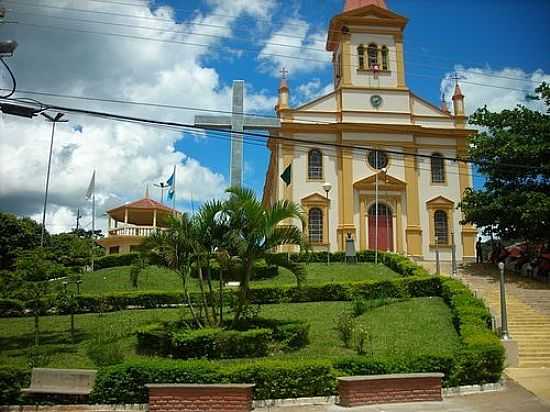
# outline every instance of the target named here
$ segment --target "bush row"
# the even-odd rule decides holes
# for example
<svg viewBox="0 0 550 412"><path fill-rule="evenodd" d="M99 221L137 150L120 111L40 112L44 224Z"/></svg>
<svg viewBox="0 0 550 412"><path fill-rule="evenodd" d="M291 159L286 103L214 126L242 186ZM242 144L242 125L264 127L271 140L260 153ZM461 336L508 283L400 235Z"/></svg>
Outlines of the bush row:
<svg viewBox="0 0 550 412"><path fill-rule="evenodd" d="M441 296L441 282L438 278L429 276L408 276L391 280L332 283L317 286L295 287L272 287L254 288L249 291L248 297L252 304L260 304L296 303L330 301L350 301L357 297L366 299L423 297L430 296ZM99 313L122 310L132 307L151 309L171 305L181 304L184 300L183 293L175 291L131 291L129 292L115 292L103 295L82 295L78 296L78 313ZM23 316L25 312L25 304L21 301L10 299L1 299L0 304L0 316ZM234 300L236 291L225 291L225 298L228 304ZM200 302L200 293L191 293L192 302Z"/></svg>
<svg viewBox="0 0 550 412"><path fill-rule="evenodd" d="M403 276L426 276L430 274L427 271L406 257L395 253L383 252L378 252L378 261ZM292 261L300 263L323 263L327 262L327 252L310 252L306 253L282 254ZM357 252L356 261L360 263L375 262L375 252L371 250L366 250ZM335 252L330 254L330 262L345 262L345 252Z"/></svg>
<svg viewBox="0 0 550 412"><path fill-rule="evenodd" d="M453 312L455 326L462 340L462 346L460 351L457 355L454 373L456 381L463 385L467 385L480 383L495 382L499 380L504 366L505 352L503 347L498 338L490 329L491 315L483 301L475 297L464 284L456 280L448 279L442 282L442 296Z"/></svg>
<svg viewBox="0 0 550 412"><path fill-rule="evenodd" d="M30 383L30 371L25 369L1 366L0 371L0 405L7 405L20 403L21 399L21 389L27 387Z"/></svg>
<svg viewBox="0 0 550 412"><path fill-rule="evenodd" d="M128 253L126 254L116 254L104 256L94 260L94 269L95 271L108 268L122 266L128 266L133 265L137 260L140 254L136 253Z"/></svg>
<svg viewBox="0 0 550 412"><path fill-rule="evenodd" d="M325 361L295 359L291 361L266 360L229 365L204 361L178 361L156 360L135 361L103 369L99 371L91 398L91 402L103 404L142 403L147 402L147 391L144 384L151 383L165 383L169 382L180 383L252 383L256 385L254 389L254 399L289 398L332 395L335 391L336 378L330 363Z"/></svg>
<svg viewBox="0 0 550 412"><path fill-rule="evenodd" d="M273 347L272 343L277 341L276 350L294 350L305 346L309 341L309 325L304 322L283 322L272 320L259 319L247 324L242 330L228 330L216 328L205 328L196 330L179 328L175 322L158 323L144 327L137 332L138 349L139 353L174 357L183 359L202 358L214 359L233 358L255 358L268 356Z"/></svg>

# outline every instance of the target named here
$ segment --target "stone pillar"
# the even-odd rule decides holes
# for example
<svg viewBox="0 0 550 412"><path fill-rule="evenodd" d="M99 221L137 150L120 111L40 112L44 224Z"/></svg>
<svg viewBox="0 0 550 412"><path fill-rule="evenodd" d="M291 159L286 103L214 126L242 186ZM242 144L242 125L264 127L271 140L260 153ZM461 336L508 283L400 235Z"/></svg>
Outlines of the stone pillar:
<svg viewBox="0 0 550 412"><path fill-rule="evenodd" d="M338 247L341 251L345 250L345 241L347 233L351 233L354 239L356 239L356 229L354 223L354 199L353 176L352 166L353 156L353 150L345 148L338 148L339 155L339 160L340 166L338 172L338 184L339 182L338 192L340 197L339 208L340 220L337 227Z"/></svg>
<svg viewBox="0 0 550 412"><path fill-rule="evenodd" d="M422 229L420 223L420 218L418 184L418 180L415 155L417 150L413 149L407 149L405 157L405 174L407 186L406 190L407 202L407 227L406 231L407 251L407 255L410 256L419 258L423 256L422 249Z"/></svg>

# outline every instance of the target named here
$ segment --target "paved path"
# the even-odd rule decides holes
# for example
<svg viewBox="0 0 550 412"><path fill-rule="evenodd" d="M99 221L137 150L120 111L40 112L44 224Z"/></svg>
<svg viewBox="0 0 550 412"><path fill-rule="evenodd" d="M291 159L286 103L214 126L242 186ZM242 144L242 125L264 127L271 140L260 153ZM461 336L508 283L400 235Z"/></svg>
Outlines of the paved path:
<svg viewBox="0 0 550 412"><path fill-rule="evenodd" d="M489 412L550 412L550 404L539 399L531 393L513 381L508 381L503 391L448 397L442 402L432 402L397 404L390 404L350 408L345 408L334 405L319 405L266 408L255 409L255 412L375 412Z"/></svg>

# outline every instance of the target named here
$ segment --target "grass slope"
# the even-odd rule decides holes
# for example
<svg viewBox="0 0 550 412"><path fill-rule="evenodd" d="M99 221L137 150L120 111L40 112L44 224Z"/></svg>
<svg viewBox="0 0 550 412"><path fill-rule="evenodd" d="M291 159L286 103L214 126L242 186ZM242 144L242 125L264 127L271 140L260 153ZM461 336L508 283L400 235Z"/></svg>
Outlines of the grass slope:
<svg viewBox="0 0 550 412"><path fill-rule="evenodd" d="M372 337L372 349L375 355L406 356L410 354L435 353L446 354L453 353L460 343L452 324L450 310L440 298L419 298L391 304L371 310L358 318L359 324L367 328ZM47 354L41 366L80 368L90 368L95 366L86 353L86 344L101 331L111 330L123 335L121 342L128 358L136 358L134 333L141 326L155 321L177 319L182 313L177 309L159 309L116 312L102 315L88 314L76 316L77 342L72 345L69 332L70 316L41 317L41 346ZM350 302L318 302L297 304L264 305L261 309L261 316L280 319L307 320L311 325L310 336L311 344L295 353L275 354L273 358L285 359L302 358L332 358L354 354L354 351L343 347L334 329L339 314L350 309ZM0 319L0 365L28 366L29 353L33 343L33 318ZM226 362L242 362L237 359Z"/></svg>
<svg viewBox="0 0 550 412"><path fill-rule="evenodd" d="M130 284L130 266L118 267L100 270L96 272L84 274L82 277L81 294L100 294L118 291L151 290L182 290L182 283L177 273L163 267L151 266L145 269L140 275L138 289L132 288ZM400 276L382 264L376 265L369 263L353 265L348 265L337 263L329 265L317 263L306 264L307 280L306 285L317 285L325 283L343 281L381 280L394 278ZM251 282L253 287L282 286L296 286L296 279L287 269L280 268L278 276L272 279ZM191 281L191 290L199 290L198 283L195 279Z"/></svg>

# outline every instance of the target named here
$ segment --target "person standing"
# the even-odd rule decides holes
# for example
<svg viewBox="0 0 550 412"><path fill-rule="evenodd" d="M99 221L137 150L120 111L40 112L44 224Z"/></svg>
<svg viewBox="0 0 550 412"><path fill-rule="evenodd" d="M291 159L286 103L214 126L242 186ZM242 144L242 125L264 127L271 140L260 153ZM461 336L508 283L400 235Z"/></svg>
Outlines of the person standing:
<svg viewBox="0 0 550 412"><path fill-rule="evenodd" d="M483 258L482 243L481 238L478 238L477 242L476 243L476 263L483 263Z"/></svg>

